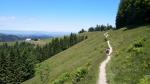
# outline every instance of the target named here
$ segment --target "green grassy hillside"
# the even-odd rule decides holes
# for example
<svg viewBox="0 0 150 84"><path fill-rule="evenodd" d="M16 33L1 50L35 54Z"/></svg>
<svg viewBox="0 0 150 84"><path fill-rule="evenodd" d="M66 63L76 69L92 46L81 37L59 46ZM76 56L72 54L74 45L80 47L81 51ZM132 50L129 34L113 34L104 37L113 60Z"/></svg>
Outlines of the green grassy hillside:
<svg viewBox="0 0 150 84"><path fill-rule="evenodd" d="M48 38L50 39L43 39L36 41L33 40L29 42L32 44L38 45L42 46L50 42L51 42L52 38Z"/></svg>
<svg viewBox="0 0 150 84"><path fill-rule="evenodd" d="M135 29L128 30L124 29L126 28L115 31L110 31L110 36L111 36L110 40L114 50L112 59L109 63L107 69L107 71L108 75L107 75L109 80L109 84L150 84L150 26L143 26Z"/></svg>
<svg viewBox="0 0 150 84"><path fill-rule="evenodd" d="M31 40L29 43L42 46L50 42L51 42L52 38L48 38L50 39L42 39L37 41ZM9 45L14 45L17 41L11 41L13 42L0 42L0 45L3 45L1 44L7 43ZM18 41L19 42L25 42L23 41Z"/></svg>
<svg viewBox="0 0 150 84"><path fill-rule="evenodd" d="M7 43L9 46L10 44L10 46L15 44L15 42L0 42L0 45L4 45L2 44Z"/></svg>
<svg viewBox="0 0 150 84"><path fill-rule="evenodd" d="M104 40L103 32L96 32L92 33L85 33L88 37L89 38L68 49L60 53L45 61L39 64L37 64L36 68L36 72L35 77L31 79L24 82L23 84L42 84L46 83L51 84L55 81L66 80L65 83L66 84L70 84L72 81L72 79L75 80L76 80L75 76L72 76L75 73L80 73L80 70L82 73L82 70L85 71L81 68L89 66L88 67L86 71L87 72L84 76L80 76L81 79L80 80L78 83L79 84L94 84L97 82L98 74L98 70L99 65L105 57L104 51L107 46L106 42ZM67 79L63 79L60 77L65 76L63 75L67 73L67 74L71 74L71 75L73 78L71 79L65 80ZM61 84L60 82L59 84Z"/></svg>
<svg viewBox="0 0 150 84"><path fill-rule="evenodd" d="M104 40L104 35L103 37L104 32L94 32L90 33L85 33L88 37L89 38L68 49L41 63L36 65L36 72L35 77L31 79L24 82L23 84L71 84L72 81L78 81L78 83L76 84L96 84L98 77L99 64L105 59L105 55L104 51L107 46L106 42ZM109 33L110 37L109 39L111 44L113 48L112 60L109 63L107 67L107 75L109 84L149 84L150 82L150 51L149 53L150 47L150 38L149 40L150 34L150 26L144 26L134 29L128 30L125 28L118 30L110 30Z"/></svg>

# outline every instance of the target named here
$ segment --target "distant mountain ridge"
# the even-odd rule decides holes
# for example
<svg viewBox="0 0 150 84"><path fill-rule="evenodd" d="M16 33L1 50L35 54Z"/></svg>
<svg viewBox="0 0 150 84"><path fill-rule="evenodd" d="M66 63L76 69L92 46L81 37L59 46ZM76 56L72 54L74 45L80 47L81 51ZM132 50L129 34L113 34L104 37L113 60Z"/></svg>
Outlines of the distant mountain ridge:
<svg viewBox="0 0 150 84"><path fill-rule="evenodd" d="M8 35L0 33L0 42L7 42L14 41L21 40L21 38L15 35Z"/></svg>
<svg viewBox="0 0 150 84"><path fill-rule="evenodd" d="M68 32L53 32L39 31L22 31L8 30L0 30L0 34L1 33L9 35L15 35L20 37L31 36L44 36L57 37L71 34Z"/></svg>
<svg viewBox="0 0 150 84"><path fill-rule="evenodd" d="M24 40L28 38L35 39L44 39L58 37L66 35L67 35L71 34L67 32L51 32L37 31L21 31L7 30L0 30L0 42L6 42L13 41Z"/></svg>

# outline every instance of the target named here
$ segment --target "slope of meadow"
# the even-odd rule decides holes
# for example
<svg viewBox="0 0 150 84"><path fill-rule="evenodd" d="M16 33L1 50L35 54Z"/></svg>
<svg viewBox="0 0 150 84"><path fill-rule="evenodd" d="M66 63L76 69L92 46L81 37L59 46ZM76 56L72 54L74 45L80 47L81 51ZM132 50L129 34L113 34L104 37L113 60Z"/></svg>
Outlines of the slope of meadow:
<svg viewBox="0 0 150 84"><path fill-rule="evenodd" d="M94 32L92 33L83 33L86 34L88 37L89 38L85 40L66 50L60 53L45 61L41 63L36 65L36 70L35 77L34 77L31 79L24 82L23 84L54 84L63 84L60 82L64 82L64 84L69 84L73 82L73 80L77 82L79 83L77 84L94 84L97 82L98 76L99 64L104 60L105 56L104 51L107 46L107 45L104 39L103 32ZM67 76L66 75L67 74L71 74L72 77L70 78ZM81 70L81 75L77 76L77 74L75 75L74 73L79 73L79 75ZM88 65L88 68L83 69L83 67L87 67ZM65 74L65 77L63 78L61 77ZM82 73L83 70L83 75ZM84 73L85 70L85 75ZM75 76L72 76L73 75Z"/></svg>
<svg viewBox="0 0 150 84"><path fill-rule="evenodd" d="M150 84L150 47L150 26L142 26L135 29L127 30L125 28L118 30L114 31L110 31L110 37L111 35L110 41L112 42L112 46L114 50L112 59L109 63L107 69L108 76L107 74L109 84Z"/></svg>

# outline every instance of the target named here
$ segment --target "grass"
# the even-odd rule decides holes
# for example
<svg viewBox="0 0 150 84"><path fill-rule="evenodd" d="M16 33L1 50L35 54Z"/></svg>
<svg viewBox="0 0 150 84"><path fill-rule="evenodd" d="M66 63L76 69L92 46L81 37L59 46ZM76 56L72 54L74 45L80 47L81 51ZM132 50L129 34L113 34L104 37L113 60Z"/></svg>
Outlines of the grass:
<svg viewBox="0 0 150 84"><path fill-rule="evenodd" d="M10 46L15 44L15 42L0 42L0 45L4 45L2 44L6 43Z"/></svg>
<svg viewBox="0 0 150 84"><path fill-rule="evenodd" d="M104 51L107 46L106 42L104 40L103 32L95 32L91 33L83 33L87 35L88 35L88 39L85 40L66 50L41 63L36 65L36 72L35 77L34 77L31 79L24 82L23 84L43 84L41 80L41 72L43 73L45 78L46 78L47 84L52 84L52 82L59 78L65 73L71 73L74 71L78 70L78 68L86 66L88 64L90 65L90 69L89 67L88 72L80 82L77 83L80 84L96 84L98 78L99 68L99 64L104 60L105 56ZM68 84L70 84L69 82Z"/></svg>
<svg viewBox="0 0 150 84"><path fill-rule="evenodd" d="M43 39L36 41L33 40L29 41L29 43L42 46L50 42L51 42L52 38L48 38L50 39ZM15 41L11 42L0 42L0 46L1 45L4 43L6 43L11 46L12 45L13 45L17 42ZM22 41L17 41L20 42L24 42Z"/></svg>
<svg viewBox="0 0 150 84"><path fill-rule="evenodd" d="M110 36L111 36L110 40L114 50L112 59L109 63L107 69L107 75L109 84L150 84L150 47L150 26L143 26L135 29L128 30L122 29L115 31L110 31Z"/></svg>
<svg viewBox="0 0 150 84"><path fill-rule="evenodd" d="M51 42L52 38L48 38L50 39L43 39L36 41L31 40L33 41L30 41L31 45L32 44L43 46L44 45Z"/></svg>

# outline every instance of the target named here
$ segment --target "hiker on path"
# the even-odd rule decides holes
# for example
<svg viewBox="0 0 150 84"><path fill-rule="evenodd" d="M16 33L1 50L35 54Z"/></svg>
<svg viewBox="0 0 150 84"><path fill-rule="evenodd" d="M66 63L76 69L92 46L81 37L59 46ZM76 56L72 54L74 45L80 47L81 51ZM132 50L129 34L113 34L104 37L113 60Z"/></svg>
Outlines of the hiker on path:
<svg viewBox="0 0 150 84"><path fill-rule="evenodd" d="M106 54L108 55L110 51L110 49L108 47L106 50Z"/></svg>

